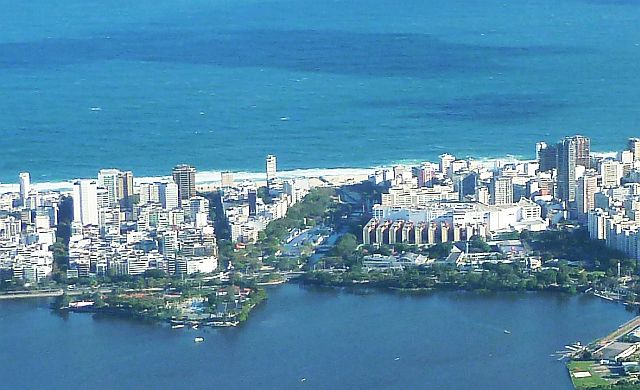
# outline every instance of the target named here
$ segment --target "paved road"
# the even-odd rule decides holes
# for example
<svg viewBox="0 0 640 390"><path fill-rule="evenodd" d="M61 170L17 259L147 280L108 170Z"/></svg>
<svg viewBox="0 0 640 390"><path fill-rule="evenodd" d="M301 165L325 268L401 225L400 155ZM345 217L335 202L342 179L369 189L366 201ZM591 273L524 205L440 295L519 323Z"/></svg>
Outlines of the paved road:
<svg viewBox="0 0 640 390"><path fill-rule="evenodd" d="M597 341L602 347L598 349L598 350L609 344L613 342L620 337L630 332L636 328L640 326L640 315L623 324L610 334Z"/></svg>
<svg viewBox="0 0 640 390"><path fill-rule="evenodd" d="M50 297L54 297L59 296L63 294L63 289L52 289L50 290L23 291L19 291L4 293L0 294L0 299L12 299L27 298Z"/></svg>

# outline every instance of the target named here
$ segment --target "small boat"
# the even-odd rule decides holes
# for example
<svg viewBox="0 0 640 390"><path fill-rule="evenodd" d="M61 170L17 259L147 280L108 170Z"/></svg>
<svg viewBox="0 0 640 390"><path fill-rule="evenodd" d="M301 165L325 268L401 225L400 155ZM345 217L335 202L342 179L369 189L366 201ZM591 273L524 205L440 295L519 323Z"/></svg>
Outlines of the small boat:
<svg viewBox="0 0 640 390"><path fill-rule="evenodd" d="M399 361L400 359L400 357L397 357L393 360L395 361Z"/></svg>
<svg viewBox="0 0 640 390"><path fill-rule="evenodd" d="M90 110L93 111L100 111L103 109L100 107L91 107Z"/></svg>
<svg viewBox="0 0 640 390"><path fill-rule="evenodd" d="M505 329L503 332L506 334L511 334L511 332L510 331Z"/></svg>
<svg viewBox="0 0 640 390"><path fill-rule="evenodd" d="M194 330L199 328L199 325L198 324L194 324L193 326L192 324L192 329L194 329Z"/></svg>
<svg viewBox="0 0 640 390"><path fill-rule="evenodd" d="M204 342L204 338L202 337L195 337L194 340L194 342L199 343Z"/></svg>
<svg viewBox="0 0 640 390"><path fill-rule="evenodd" d="M183 328L186 326L183 324L175 324L177 325L171 325L173 326L170 328L174 329L178 329Z"/></svg>

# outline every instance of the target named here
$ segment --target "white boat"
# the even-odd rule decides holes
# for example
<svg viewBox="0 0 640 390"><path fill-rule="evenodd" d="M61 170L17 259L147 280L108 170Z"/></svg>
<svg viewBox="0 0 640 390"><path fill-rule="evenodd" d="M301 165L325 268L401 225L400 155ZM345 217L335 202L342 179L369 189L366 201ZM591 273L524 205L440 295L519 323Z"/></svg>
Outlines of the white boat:
<svg viewBox="0 0 640 390"><path fill-rule="evenodd" d="M186 326L183 324L175 324L177 325L172 325L172 329L178 329L183 328Z"/></svg>
<svg viewBox="0 0 640 390"><path fill-rule="evenodd" d="M510 331L505 329L503 332L506 334L511 334L511 332Z"/></svg>
<svg viewBox="0 0 640 390"><path fill-rule="evenodd" d="M194 340L194 342L199 343L204 342L204 338L202 337L195 337Z"/></svg>

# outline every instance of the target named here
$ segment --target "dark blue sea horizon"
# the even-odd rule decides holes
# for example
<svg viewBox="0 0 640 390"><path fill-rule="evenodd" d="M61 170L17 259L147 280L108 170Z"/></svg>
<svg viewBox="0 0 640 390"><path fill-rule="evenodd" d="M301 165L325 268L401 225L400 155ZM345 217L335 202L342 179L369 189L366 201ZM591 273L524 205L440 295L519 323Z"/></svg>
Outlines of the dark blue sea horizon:
<svg viewBox="0 0 640 390"><path fill-rule="evenodd" d="M591 137L594 150L621 150L627 137L639 135L638 112L640 105L640 2L630 0L448 1L405 1L217 0L109 2L69 0L62 3L38 0L30 2L4 2L0 22L0 182L16 182L17 172L28 170L37 182L94 176L100 167L130 169L140 176L166 175L176 162L190 162L201 170L262 171L265 154L276 153L281 169L376 166L402 160L433 159L445 151L474 157L534 156L534 142L580 133Z"/></svg>

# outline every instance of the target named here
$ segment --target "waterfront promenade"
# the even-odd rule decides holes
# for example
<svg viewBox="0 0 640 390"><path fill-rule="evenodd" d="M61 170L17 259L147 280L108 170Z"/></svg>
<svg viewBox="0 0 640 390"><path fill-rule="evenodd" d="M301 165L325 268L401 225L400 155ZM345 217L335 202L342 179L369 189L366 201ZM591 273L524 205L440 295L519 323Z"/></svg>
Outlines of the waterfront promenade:
<svg viewBox="0 0 640 390"><path fill-rule="evenodd" d="M64 294L65 292L62 288L52 288L50 289L26 290L8 291L0 293L0 300L15 299L40 298L56 297ZM86 287L88 288L80 288L73 290L66 290L67 295L72 296L76 296L88 293L93 293L97 291L104 294L112 292L112 288L102 288L98 290ZM159 289L144 289L144 291L154 290L154 291ZM130 289L124 291L135 291Z"/></svg>
<svg viewBox="0 0 640 390"><path fill-rule="evenodd" d="M41 290L35 290L31 291L27 290L16 291L12 291L0 293L0 300L5 299L35 298L50 297L55 297L60 296L64 293L63 289L43 289Z"/></svg>
<svg viewBox="0 0 640 390"><path fill-rule="evenodd" d="M640 315L634 318L619 326L618 328L608 335L594 342L601 346L595 351L596 353L619 338L627 334L636 328L640 327Z"/></svg>

